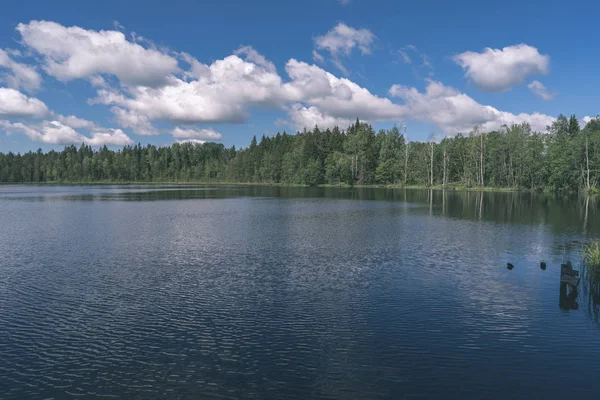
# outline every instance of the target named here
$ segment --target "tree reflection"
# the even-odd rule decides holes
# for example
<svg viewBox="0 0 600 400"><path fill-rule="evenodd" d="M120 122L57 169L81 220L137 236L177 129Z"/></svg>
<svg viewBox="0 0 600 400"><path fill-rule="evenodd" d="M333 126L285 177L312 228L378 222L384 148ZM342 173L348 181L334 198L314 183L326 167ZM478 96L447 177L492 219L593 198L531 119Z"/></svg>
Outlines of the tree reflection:
<svg viewBox="0 0 600 400"><path fill-rule="evenodd" d="M587 312L589 317L596 322L599 322L600 296L600 271L594 268L584 267L582 270L581 282L583 295L587 304Z"/></svg>
<svg viewBox="0 0 600 400"><path fill-rule="evenodd" d="M577 287L568 284L563 282L560 283L560 288L559 307L563 310L567 311L572 310L576 310L580 307L577 301L578 291Z"/></svg>
<svg viewBox="0 0 600 400"><path fill-rule="evenodd" d="M561 309L566 311L579 309L579 303L577 302L578 292L578 287L580 282L579 275L580 272L573 269L571 262L561 265L560 295L559 296L559 306Z"/></svg>

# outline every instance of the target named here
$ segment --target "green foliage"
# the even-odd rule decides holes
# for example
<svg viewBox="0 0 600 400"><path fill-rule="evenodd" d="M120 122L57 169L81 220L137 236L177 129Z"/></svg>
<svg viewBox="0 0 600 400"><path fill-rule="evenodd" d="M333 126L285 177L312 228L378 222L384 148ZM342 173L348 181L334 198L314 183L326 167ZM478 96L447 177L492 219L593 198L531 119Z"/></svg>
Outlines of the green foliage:
<svg viewBox="0 0 600 400"><path fill-rule="evenodd" d="M325 165L325 178L328 183L333 184L343 183L350 184L352 183L351 163L351 157L341 152L337 151L327 157Z"/></svg>
<svg viewBox="0 0 600 400"><path fill-rule="evenodd" d="M312 186L315 186L319 184L323 183L323 175L322 166L319 160L315 159L310 159L306 165L303 169L302 174L302 183Z"/></svg>
<svg viewBox="0 0 600 400"><path fill-rule="evenodd" d="M584 259L587 266L594 268L600 268L600 243L593 243L585 246L584 249Z"/></svg>
<svg viewBox="0 0 600 400"><path fill-rule="evenodd" d="M95 150L88 146L68 146L59 152L53 150L45 153L40 150L24 154L0 153L0 183L68 182L209 182L274 183L316 185L320 184L397 185L434 186L515 188L594 192L600 184L600 121L594 119L581 130L576 118L561 116L549 127L549 134L536 133L526 124L506 126L499 130L485 133L476 128L472 131L443 139L441 143L425 142L407 142L396 127L376 133L370 125L358 121L343 131L338 128L322 130L317 127L292 135L283 132L272 137L252 138L248 147L243 149L229 148L217 143L191 144L174 144L170 147L143 146L127 146L114 152L105 147Z"/></svg>

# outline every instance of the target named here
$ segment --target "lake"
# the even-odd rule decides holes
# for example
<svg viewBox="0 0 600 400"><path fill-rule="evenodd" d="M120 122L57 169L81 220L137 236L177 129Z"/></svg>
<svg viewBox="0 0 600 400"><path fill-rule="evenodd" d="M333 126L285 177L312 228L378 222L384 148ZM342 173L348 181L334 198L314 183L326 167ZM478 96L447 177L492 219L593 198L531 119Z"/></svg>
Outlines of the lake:
<svg viewBox="0 0 600 400"><path fill-rule="evenodd" d="M600 387L600 326L594 298L599 283L591 278L581 280L577 307L560 307L560 265L567 260L580 269L581 242L600 239L599 199L516 193L238 186L0 186L0 399L126 398L131 399L279 399L526 398L593 398ZM540 259L548 262L547 270L540 270Z"/></svg>

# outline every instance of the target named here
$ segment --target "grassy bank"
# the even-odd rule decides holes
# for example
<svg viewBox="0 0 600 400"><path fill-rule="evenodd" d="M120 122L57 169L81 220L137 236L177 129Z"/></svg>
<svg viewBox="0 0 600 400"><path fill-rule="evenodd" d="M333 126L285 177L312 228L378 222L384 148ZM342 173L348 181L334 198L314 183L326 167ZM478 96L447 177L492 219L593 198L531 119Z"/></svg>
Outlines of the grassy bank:
<svg viewBox="0 0 600 400"><path fill-rule="evenodd" d="M586 245L583 250L584 254L583 258L587 266L596 270L600 269L600 243L591 243Z"/></svg>

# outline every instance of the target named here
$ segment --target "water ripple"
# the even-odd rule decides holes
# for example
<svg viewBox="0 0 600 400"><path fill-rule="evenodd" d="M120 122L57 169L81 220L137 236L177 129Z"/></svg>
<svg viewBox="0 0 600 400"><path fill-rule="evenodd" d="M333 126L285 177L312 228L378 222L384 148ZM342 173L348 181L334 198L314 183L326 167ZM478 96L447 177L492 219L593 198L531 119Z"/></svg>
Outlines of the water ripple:
<svg viewBox="0 0 600 400"><path fill-rule="evenodd" d="M599 363L600 333L597 323L589 319L585 303L580 311L561 312L558 306L558 261L578 254L562 245L565 239L543 223L509 223L492 219L457 218L442 211L449 206L463 207L462 200L435 199L435 206L418 202L351 200L323 195L295 198L291 196L249 197L246 191L206 189L210 196L199 196L191 187L183 202L154 195L122 201L123 190L118 188L4 189L0 198L0 399L45 398L294 399L459 398L521 398L590 395ZM552 262L545 273L536 265L542 255ZM176 189L137 187L133 194ZM517 265L509 274L505 267L507 260ZM28 201L24 198L49 198L53 201Z"/></svg>

